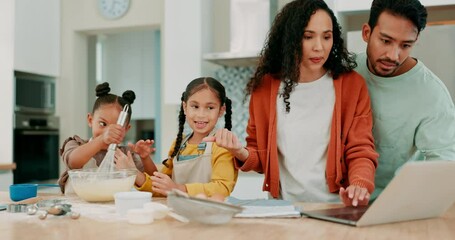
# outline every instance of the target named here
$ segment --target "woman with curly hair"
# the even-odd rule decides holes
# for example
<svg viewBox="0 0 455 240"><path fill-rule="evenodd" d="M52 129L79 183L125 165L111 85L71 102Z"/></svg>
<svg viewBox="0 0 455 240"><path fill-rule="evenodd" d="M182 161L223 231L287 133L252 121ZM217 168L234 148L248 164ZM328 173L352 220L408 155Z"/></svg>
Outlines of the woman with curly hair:
<svg viewBox="0 0 455 240"><path fill-rule="evenodd" d="M264 48L261 53L259 64L255 73L247 85L247 95L251 95L249 110L250 116L247 128L247 146L243 147L233 133L225 129L219 130L213 138L206 138L231 151L236 158L236 167L243 171L256 171L265 175L263 189L269 192L272 197L294 201L317 202L341 202L348 206L367 205L374 188L374 178L378 155L375 150L372 134L372 115L367 87L363 78L353 70L356 65L352 55L348 53L343 44L340 27L331 9L321 0L297 0L287 4L276 17L270 31Z"/></svg>

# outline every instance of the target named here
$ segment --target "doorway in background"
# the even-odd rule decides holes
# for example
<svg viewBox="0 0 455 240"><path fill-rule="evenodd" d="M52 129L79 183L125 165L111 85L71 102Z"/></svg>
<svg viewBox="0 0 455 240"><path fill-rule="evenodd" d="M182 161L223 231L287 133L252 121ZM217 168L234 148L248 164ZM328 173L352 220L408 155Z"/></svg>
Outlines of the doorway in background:
<svg viewBox="0 0 455 240"><path fill-rule="evenodd" d="M129 130L124 142L135 142L146 137L151 137L155 138L160 136L161 122L158 116L161 111L161 95L160 91L161 87L161 35L160 30L145 30L140 31L100 34L88 37L88 86L90 90L88 92L88 111L92 111L93 104L96 99L95 92L96 85L103 82L108 82L111 89L111 93L121 96L124 91L129 90L133 90L136 95L136 99L132 105L131 129ZM160 156L161 143L158 139L155 143L156 152L151 156L156 163L160 163L162 159L158 159L153 156ZM88 129L88 135L91 136L91 129Z"/></svg>

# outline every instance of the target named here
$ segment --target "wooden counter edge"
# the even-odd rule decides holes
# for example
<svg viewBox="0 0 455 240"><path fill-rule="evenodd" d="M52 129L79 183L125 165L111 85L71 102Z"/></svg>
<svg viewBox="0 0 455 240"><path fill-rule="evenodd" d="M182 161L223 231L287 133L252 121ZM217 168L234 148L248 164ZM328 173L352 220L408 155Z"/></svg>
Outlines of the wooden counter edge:
<svg viewBox="0 0 455 240"><path fill-rule="evenodd" d="M8 164L0 164L0 170L12 170L16 169L16 163L12 163Z"/></svg>

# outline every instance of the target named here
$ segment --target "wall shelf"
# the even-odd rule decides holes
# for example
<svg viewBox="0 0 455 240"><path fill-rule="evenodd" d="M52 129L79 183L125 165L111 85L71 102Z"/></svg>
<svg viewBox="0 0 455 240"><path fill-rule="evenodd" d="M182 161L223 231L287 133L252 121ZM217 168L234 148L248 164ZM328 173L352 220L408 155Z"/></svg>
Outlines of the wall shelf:
<svg viewBox="0 0 455 240"><path fill-rule="evenodd" d="M203 59L210 62L220 65L230 67L242 67L257 66L259 60L258 51L253 51L249 52L226 52L208 53L203 55Z"/></svg>
<svg viewBox="0 0 455 240"><path fill-rule="evenodd" d="M12 170L16 169L16 165L15 163L11 163L9 164L0 164L0 170Z"/></svg>

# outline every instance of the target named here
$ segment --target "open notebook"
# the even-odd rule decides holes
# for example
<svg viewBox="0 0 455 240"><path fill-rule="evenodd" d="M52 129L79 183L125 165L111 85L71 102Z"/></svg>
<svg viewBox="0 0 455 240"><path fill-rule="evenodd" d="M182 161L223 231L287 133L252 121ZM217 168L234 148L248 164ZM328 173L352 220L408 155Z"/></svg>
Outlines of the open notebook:
<svg viewBox="0 0 455 240"><path fill-rule="evenodd" d="M453 180L455 177L455 161L425 161L423 162L412 162L405 164L384 190L373 203L368 207L350 207L309 211L302 211L302 213L308 217L356 226L363 226L429 218L437 217L443 214L455 201L455 185Z"/></svg>
<svg viewBox="0 0 455 240"><path fill-rule="evenodd" d="M253 199L243 200L232 197L228 197L227 202L231 204L243 207L242 212L236 214L235 217L242 218L294 218L301 217L300 210L289 201L273 199Z"/></svg>

